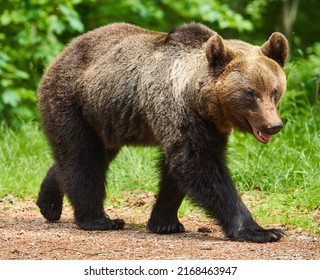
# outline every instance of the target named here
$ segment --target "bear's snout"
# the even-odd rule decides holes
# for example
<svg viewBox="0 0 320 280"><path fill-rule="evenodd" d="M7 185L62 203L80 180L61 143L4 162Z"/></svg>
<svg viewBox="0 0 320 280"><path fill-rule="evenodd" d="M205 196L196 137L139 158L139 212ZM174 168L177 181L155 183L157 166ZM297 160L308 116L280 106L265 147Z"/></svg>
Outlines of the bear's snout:
<svg viewBox="0 0 320 280"><path fill-rule="evenodd" d="M278 122L272 122L266 125L265 129L264 129L267 134L272 135L278 133L283 127L283 125L281 121L276 121Z"/></svg>

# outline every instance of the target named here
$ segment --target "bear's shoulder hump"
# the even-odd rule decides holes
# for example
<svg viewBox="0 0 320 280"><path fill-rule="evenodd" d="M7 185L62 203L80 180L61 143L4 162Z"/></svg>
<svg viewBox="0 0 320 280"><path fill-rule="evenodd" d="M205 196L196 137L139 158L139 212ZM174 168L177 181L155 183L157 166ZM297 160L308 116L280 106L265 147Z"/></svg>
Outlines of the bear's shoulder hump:
<svg viewBox="0 0 320 280"><path fill-rule="evenodd" d="M217 33L202 24L193 22L194 23L184 24L179 27L173 29L169 32L165 41L166 43L173 44L177 44L188 45L192 47L199 47L204 43L212 36Z"/></svg>

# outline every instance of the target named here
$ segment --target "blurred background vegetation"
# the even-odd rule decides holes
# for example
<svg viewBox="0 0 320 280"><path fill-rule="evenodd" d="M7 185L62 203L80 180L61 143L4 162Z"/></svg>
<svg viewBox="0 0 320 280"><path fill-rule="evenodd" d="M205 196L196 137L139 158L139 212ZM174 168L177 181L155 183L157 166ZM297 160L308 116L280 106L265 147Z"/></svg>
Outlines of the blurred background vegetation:
<svg viewBox="0 0 320 280"><path fill-rule="evenodd" d="M195 21L202 22L218 32L225 38L237 38L256 44L264 42L273 31L279 31L284 33L290 41L291 49L291 55L290 62L287 68L288 74L288 91L295 90L290 99L290 114L306 114L303 110L306 106L313 109L313 115L316 119L318 112L318 87L320 71L320 27L317 23L320 17L320 5L318 0L196 0L182 0L178 1L164 0L48 0L0 0L0 121L14 127L18 126L30 120L38 120L36 105L36 89L44 69L72 38L88 30L113 22L124 21L155 30L168 31L172 28L185 22Z"/></svg>

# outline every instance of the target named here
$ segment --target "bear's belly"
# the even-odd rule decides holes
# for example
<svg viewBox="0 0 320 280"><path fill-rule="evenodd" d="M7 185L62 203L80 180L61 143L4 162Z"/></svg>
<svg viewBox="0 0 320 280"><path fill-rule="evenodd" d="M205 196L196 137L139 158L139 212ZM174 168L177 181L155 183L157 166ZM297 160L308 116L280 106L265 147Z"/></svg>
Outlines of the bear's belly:
<svg viewBox="0 0 320 280"><path fill-rule="evenodd" d="M152 146L159 145L155 138L151 130L146 126L142 124L138 126L127 126L115 125L109 124L104 127L102 131L101 137L105 147L107 148L119 147L119 148L125 145L140 146Z"/></svg>
<svg viewBox="0 0 320 280"><path fill-rule="evenodd" d="M125 145L130 145L135 146L139 145L146 146L153 146L158 145L158 141L156 139L152 130L146 121L141 116L137 116L128 118L121 118L121 116L110 116L106 119L97 121L97 118L92 125L96 132L103 143L106 149L119 148Z"/></svg>

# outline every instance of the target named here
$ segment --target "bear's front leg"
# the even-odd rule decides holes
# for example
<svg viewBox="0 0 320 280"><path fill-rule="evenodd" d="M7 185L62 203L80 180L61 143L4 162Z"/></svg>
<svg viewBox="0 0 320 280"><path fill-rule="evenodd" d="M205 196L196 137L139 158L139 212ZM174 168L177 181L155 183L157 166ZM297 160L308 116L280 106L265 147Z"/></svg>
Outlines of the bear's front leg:
<svg viewBox="0 0 320 280"><path fill-rule="evenodd" d="M184 226L179 222L178 215L178 210L185 196L185 195L177 186L174 178L170 173L169 168L166 164L164 159L163 159L160 166L160 175L161 173L160 188L157 200L154 206L147 226L150 231L154 233L163 234L180 233L185 231Z"/></svg>
<svg viewBox="0 0 320 280"><path fill-rule="evenodd" d="M203 207L209 215L218 220L228 238L235 241L243 241L256 242L260 243L278 241L284 234L283 230L276 229L264 229L254 221L249 211L243 203L236 190L230 176L226 165L224 141L218 139L218 142L215 135L208 141L203 138L199 140L195 143L188 140L184 140L179 143L175 142L173 149L167 149L166 160L169 164L180 192L185 193L198 205Z"/></svg>

